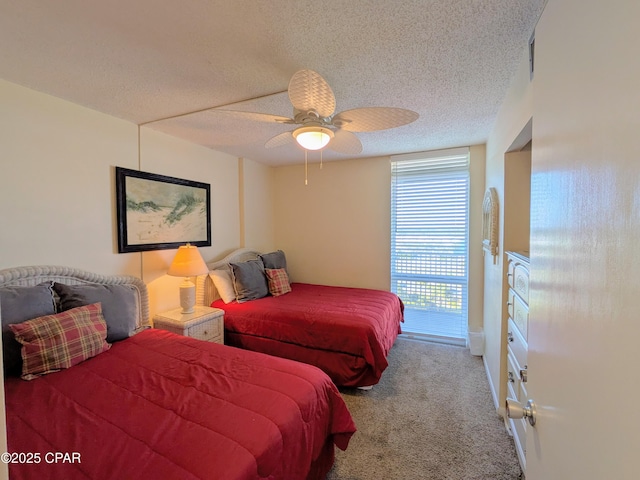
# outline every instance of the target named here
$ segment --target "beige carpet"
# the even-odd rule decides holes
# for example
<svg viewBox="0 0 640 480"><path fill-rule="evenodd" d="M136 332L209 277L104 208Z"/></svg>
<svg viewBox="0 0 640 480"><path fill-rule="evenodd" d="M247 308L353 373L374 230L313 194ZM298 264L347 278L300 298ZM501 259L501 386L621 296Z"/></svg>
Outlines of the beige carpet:
<svg viewBox="0 0 640 480"><path fill-rule="evenodd" d="M399 338L389 354L389 365L379 384L369 391L343 389L342 394L354 418L358 429L345 452L337 450L335 465L326 480L402 479L449 480L515 480L521 478L521 472L512 439L505 429L503 421L495 411L481 357L470 356L469 349Z"/></svg>

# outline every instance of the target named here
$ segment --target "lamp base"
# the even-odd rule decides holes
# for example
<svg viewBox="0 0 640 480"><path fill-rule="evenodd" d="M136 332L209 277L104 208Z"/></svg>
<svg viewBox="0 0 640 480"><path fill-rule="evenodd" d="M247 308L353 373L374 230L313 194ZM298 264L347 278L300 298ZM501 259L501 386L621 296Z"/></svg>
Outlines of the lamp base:
<svg viewBox="0 0 640 480"><path fill-rule="evenodd" d="M195 293L196 287L194 283L187 278L180 284L180 304L182 308L182 314L194 313L195 299Z"/></svg>

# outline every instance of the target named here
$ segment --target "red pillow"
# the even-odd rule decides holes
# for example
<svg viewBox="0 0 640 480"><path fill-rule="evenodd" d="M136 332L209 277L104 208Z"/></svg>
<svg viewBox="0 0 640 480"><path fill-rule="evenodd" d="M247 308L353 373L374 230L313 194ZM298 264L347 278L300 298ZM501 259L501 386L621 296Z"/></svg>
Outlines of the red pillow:
<svg viewBox="0 0 640 480"><path fill-rule="evenodd" d="M268 282L269 291L271 295L276 296L282 295L286 293L291 292L290 282L286 271L284 268L274 269L270 269L266 268L265 271L267 276Z"/></svg>
<svg viewBox="0 0 640 480"><path fill-rule="evenodd" d="M42 375L68 368L109 349L111 345L106 342L107 326L102 313L101 302L71 309L58 314L43 316L17 324L8 325L17 341L22 344L21 354L23 362L22 373L22 379L30 380Z"/></svg>

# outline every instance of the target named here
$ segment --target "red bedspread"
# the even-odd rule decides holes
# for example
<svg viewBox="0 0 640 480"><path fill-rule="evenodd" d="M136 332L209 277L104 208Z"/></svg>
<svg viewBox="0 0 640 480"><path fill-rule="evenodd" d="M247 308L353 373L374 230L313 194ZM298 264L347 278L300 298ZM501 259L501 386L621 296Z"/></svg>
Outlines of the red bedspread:
<svg viewBox="0 0 640 480"><path fill-rule="evenodd" d="M390 292L378 290L293 283L291 292L277 297L270 296L242 303L232 302L226 305L220 299L211 305L225 310L224 325L227 344L309 363L321 367L339 386L364 386L376 384L388 365L386 357L399 333L403 314L403 306L398 296Z"/></svg>
<svg viewBox="0 0 640 480"><path fill-rule="evenodd" d="M110 350L69 369L30 381L7 377L5 384L9 452L39 453L40 463L9 465L11 479L216 479L284 479L324 478L333 461L333 443L345 449L355 428L346 406L330 379L319 369L295 362L179 336L159 330L148 330L113 345ZM55 461L55 452L69 453L68 462Z"/></svg>

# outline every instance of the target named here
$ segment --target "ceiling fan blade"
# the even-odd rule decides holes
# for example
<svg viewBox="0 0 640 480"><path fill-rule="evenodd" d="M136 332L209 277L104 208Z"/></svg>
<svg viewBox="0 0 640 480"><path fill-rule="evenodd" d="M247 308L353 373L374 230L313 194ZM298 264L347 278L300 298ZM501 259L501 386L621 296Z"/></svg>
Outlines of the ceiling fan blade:
<svg viewBox="0 0 640 480"><path fill-rule="evenodd" d="M295 122L292 118L276 115L262 113L242 111L233 110L217 109L212 109L208 111L210 112L218 114L224 114L229 115L240 118L262 122L278 123L287 124L294 124Z"/></svg>
<svg viewBox="0 0 640 480"><path fill-rule="evenodd" d="M305 112L315 110L322 117L329 117L334 113L336 105L334 93L328 84L322 76L313 70L300 70L293 75L289 83L288 91L290 100L295 109Z"/></svg>
<svg viewBox="0 0 640 480"><path fill-rule="evenodd" d="M283 146L295 142L294 138L291 131L287 131L279 134L275 136L268 140L265 144L265 148L273 148Z"/></svg>
<svg viewBox="0 0 640 480"><path fill-rule="evenodd" d="M397 127L411 123L418 119L419 115L415 112L405 109L389 107L364 107L341 112L334 116L332 121L333 125L341 129L353 132L367 132L388 129Z"/></svg>
<svg viewBox="0 0 640 480"><path fill-rule="evenodd" d="M361 142L357 136L349 131L341 130L336 130L334 137L329 143L327 147L328 148L339 153L354 155L361 153L363 148Z"/></svg>

